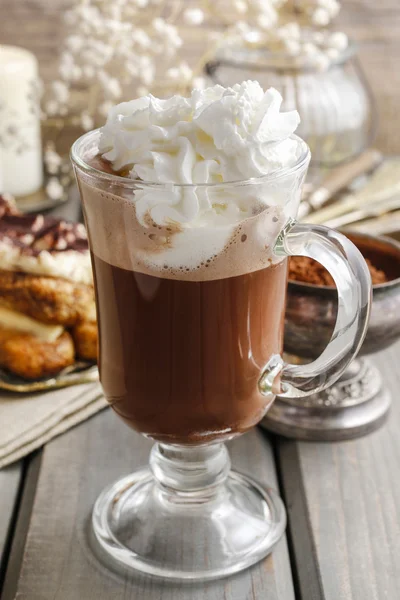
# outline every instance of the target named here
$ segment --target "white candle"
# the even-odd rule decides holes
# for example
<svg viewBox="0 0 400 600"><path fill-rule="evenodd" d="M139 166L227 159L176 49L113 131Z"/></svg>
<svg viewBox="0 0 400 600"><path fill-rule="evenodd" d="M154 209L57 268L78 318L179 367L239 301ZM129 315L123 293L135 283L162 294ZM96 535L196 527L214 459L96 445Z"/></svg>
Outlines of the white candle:
<svg viewBox="0 0 400 600"><path fill-rule="evenodd" d="M11 193L17 197L27 195L35 192L41 187L43 180L43 171L40 128L38 64L34 55L27 50L12 46L0 45L0 191Z"/></svg>

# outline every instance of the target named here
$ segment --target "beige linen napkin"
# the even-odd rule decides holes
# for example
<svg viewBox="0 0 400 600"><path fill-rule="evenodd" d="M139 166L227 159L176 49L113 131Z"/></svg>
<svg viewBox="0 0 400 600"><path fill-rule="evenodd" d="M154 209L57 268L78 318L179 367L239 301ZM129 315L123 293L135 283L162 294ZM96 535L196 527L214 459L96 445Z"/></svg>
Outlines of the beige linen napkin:
<svg viewBox="0 0 400 600"><path fill-rule="evenodd" d="M0 468L5 466L23 457L58 435L77 424L85 420L103 408L107 405L99 383L92 383L32 394L19 394L3 392L0 395Z"/></svg>

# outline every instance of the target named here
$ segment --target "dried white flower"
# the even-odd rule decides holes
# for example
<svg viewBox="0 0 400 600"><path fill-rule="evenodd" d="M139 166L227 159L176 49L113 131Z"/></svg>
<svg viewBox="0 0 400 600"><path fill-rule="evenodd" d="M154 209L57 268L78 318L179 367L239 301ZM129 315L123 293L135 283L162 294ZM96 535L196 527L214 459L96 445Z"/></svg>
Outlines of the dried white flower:
<svg viewBox="0 0 400 600"><path fill-rule="evenodd" d="M122 90L118 80L115 78L110 78L108 82L106 91L107 95L114 99L114 100L118 100L121 96L122 94Z"/></svg>
<svg viewBox="0 0 400 600"><path fill-rule="evenodd" d="M257 17L257 25L262 29L269 29L275 22L275 15L269 15L263 14Z"/></svg>
<svg viewBox="0 0 400 600"><path fill-rule="evenodd" d="M114 103L110 101L106 101L101 104L98 109L100 114L105 117L107 117L108 114L112 107L113 107Z"/></svg>
<svg viewBox="0 0 400 600"><path fill-rule="evenodd" d="M313 44L309 42L303 45L301 49L302 53L306 56L310 57L315 56L318 54L318 48Z"/></svg>
<svg viewBox="0 0 400 600"><path fill-rule="evenodd" d="M180 84L185 83L191 81L193 73L190 67L184 61L177 67L171 68L167 70L166 75L168 79L179 82Z"/></svg>
<svg viewBox="0 0 400 600"><path fill-rule="evenodd" d="M184 19L187 24L194 25L200 25L204 20L205 16L203 11L199 8L189 8L191 9L186 9L183 14Z"/></svg>
<svg viewBox="0 0 400 600"><path fill-rule="evenodd" d="M139 71L139 77L141 83L148 87L152 85L154 81L156 68L153 62L150 57L144 56L140 56L142 57L138 57Z"/></svg>
<svg viewBox="0 0 400 600"><path fill-rule="evenodd" d="M65 82L57 80L53 82L52 81L51 88L52 86L52 91L56 100L61 104L65 104L68 100L70 95L69 87L67 86Z"/></svg>
<svg viewBox="0 0 400 600"><path fill-rule="evenodd" d="M233 2L234 8L237 12L238 13L242 15L246 13L247 13L248 9L247 2L244 0L237 0Z"/></svg>
<svg viewBox="0 0 400 600"><path fill-rule="evenodd" d="M296 56L300 54L301 49L301 45L297 40L291 39L289 39L285 41L285 47L288 54L292 56Z"/></svg>
<svg viewBox="0 0 400 600"><path fill-rule="evenodd" d="M92 117L87 112L83 112L81 115L81 119L80 120L82 128L86 131L87 131L91 130L94 126L94 122Z"/></svg>
<svg viewBox="0 0 400 600"><path fill-rule="evenodd" d="M316 45L320 46L324 45L326 38L326 34L321 31L315 31L312 36L313 40Z"/></svg>
<svg viewBox="0 0 400 600"><path fill-rule="evenodd" d="M46 115L51 117L66 116L70 122L87 130L102 122L113 104L127 97L142 96L151 92L157 95L169 94L193 87L204 87L204 79L199 76L199 65L194 69L182 59L183 53L178 51L184 44L178 23L197 28L208 18L211 26L218 24L218 29L207 28L204 32L205 42L215 48L225 42L266 49L291 56L296 64L304 64L320 69L327 68L348 45L347 35L339 32L331 33L324 29L340 11L339 0L304 0L293 2L286 0L192 0L189 6L184 0L72 0L72 7L65 12L66 35L60 55L57 79L49 86L43 104Z"/></svg>
<svg viewBox="0 0 400 600"><path fill-rule="evenodd" d="M256 46L258 45L262 45L264 40L262 31L252 29L248 29L247 32L243 32L243 38L247 44Z"/></svg>
<svg viewBox="0 0 400 600"><path fill-rule="evenodd" d="M150 47L151 45L151 39L147 33L143 30L139 29L137 29L132 32L132 40L142 48L145 49Z"/></svg>
<svg viewBox="0 0 400 600"><path fill-rule="evenodd" d="M47 115L51 117L57 115L57 114L59 110L59 104L56 100L50 99L52 100L48 100L45 104L44 109Z"/></svg>
<svg viewBox="0 0 400 600"><path fill-rule="evenodd" d="M319 8L313 13L312 18L312 22L316 25L320 26L324 26L328 25L331 19L329 12L323 8Z"/></svg>
<svg viewBox="0 0 400 600"><path fill-rule="evenodd" d="M137 96L139 97L146 96L149 92L148 88L147 88L143 86L139 86L137 89Z"/></svg>
<svg viewBox="0 0 400 600"><path fill-rule="evenodd" d="M346 34L342 32L335 32L330 35L329 40L328 42L330 47L334 48L340 51L342 51L346 49L348 45L348 38Z"/></svg>
<svg viewBox="0 0 400 600"><path fill-rule="evenodd" d="M330 60L323 52L319 52L314 58L312 64L316 70L323 71L324 71L328 68L330 64Z"/></svg>
<svg viewBox="0 0 400 600"><path fill-rule="evenodd" d="M46 192L48 196L50 199L55 201L60 200L63 196L64 192L64 188L56 177L51 177L48 182L46 186Z"/></svg>
<svg viewBox="0 0 400 600"><path fill-rule="evenodd" d="M202 90L206 88L208 84L206 78L202 77L195 77L192 82L192 85L193 89L197 89Z"/></svg>
<svg viewBox="0 0 400 600"><path fill-rule="evenodd" d="M179 70L177 67L173 67L173 68L168 69L166 73L167 78L173 80L178 80L179 78Z"/></svg>
<svg viewBox="0 0 400 600"><path fill-rule="evenodd" d="M336 61L339 57L340 56L340 52L338 49L334 48L328 48L327 50L326 48L325 54L332 62Z"/></svg>
<svg viewBox="0 0 400 600"><path fill-rule="evenodd" d="M280 27L278 32L280 37L283 38L289 38L297 40L300 40L301 36L301 29L299 24L295 22L290 22L292 23L287 23L287 24Z"/></svg>
<svg viewBox="0 0 400 600"><path fill-rule="evenodd" d="M44 150L43 157L45 166L48 173L53 174L57 173L62 163L62 159L60 155L55 151L54 147L49 146Z"/></svg>
<svg viewBox="0 0 400 600"><path fill-rule="evenodd" d="M239 33L244 35L248 33L251 29L249 25L246 21L238 21L235 25L235 32Z"/></svg>

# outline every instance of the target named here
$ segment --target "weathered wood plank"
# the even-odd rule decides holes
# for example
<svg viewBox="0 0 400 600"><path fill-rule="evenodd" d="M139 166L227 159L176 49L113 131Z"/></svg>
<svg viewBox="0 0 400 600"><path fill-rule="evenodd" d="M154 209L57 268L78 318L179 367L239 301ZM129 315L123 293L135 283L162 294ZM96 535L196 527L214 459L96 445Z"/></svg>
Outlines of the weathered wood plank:
<svg viewBox="0 0 400 600"><path fill-rule="evenodd" d="M16 513L16 504L20 488L23 484L22 478L24 473L24 465L23 460L0 471L0 592L7 562L10 543L10 535L12 535L13 519L17 517L21 517L21 511L18 516ZM71 193L70 198L68 202L55 208L51 213L55 216L72 220L79 220L81 216L81 210L78 192L75 188ZM22 534L21 523L19 523L20 535L20 540ZM22 551L23 545L20 541L20 550ZM32 473L31 466L28 472ZM26 511L26 500L25 502L25 513Z"/></svg>
<svg viewBox="0 0 400 600"><path fill-rule="evenodd" d="M399 599L400 579L400 479L398 475L400 460L400 439L399 435L400 407L398 400L400 377L398 366L400 343L376 357L376 361L393 395L393 408L387 424L378 431L362 439L336 444L304 443L281 440L278 445L284 491L289 514L290 530L302 600L395 600Z"/></svg>
<svg viewBox="0 0 400 600"><path fill-rule="evenodd" d="M166 583L138 577L134 579L124 578L109 573L95 558L87 542L88 524L93 503L104 486L133 469L146 463L151 443L130 430L110 411L105 411L87 423L72 430L44 447L33 508L23 552L19 580L15 588L15 573L18 568L11 559L7 577L12 577L14 586L6 580L6 593L3 600L12 600L16 593L19 600L71 600L95 598L99 600L113 599L170 600L262 600L295 600L287 549L285 539L278 545L272 556L253 568L235 577L218 582L192 586ZM272 452L266 437L260 431L254 431L233 442L230 446L234 466L246 472L250 471L262 482L276 487Z"/></svg>
<svg viewBox="0 0 400 600"><path fill-rule="evenodd" d="M22 461L0 471L0 589L4 569L7 558L7 554L12 525L15 514L15 509L22 477L23 467Z"/></svg>
<svg viewBox="0 0 400 600"><path fill-rule="evenodd" d="M12 541L11 550L7 565L6 576L4 580L4 586L2 590L0 588L0 597L4 600L14 600L25 544L35 495L41 460L41 453L39 450L29 457L24 464L24 469L25 477L23 483L23 492L18 509L18 517Z"/></svg>

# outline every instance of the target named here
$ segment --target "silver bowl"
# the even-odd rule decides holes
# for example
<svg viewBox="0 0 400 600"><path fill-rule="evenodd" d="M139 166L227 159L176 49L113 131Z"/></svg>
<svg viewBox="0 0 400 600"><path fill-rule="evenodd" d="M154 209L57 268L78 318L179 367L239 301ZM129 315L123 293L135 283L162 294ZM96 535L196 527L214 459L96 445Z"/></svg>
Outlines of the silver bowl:
<svg viewBox="0 0 400 600"><path fill-rule="evenodd" d="M327 390L303 399L290 400L278 397L262 423L268 429L286 436L299 439L330 440L348 439L366 434L380 426L387 416L391 401L390 394L383 384L382 378L372 358L364 357L391 346L400 336L400 243L392 239L351 232L345 233L375 266L384 270L391 280L386 283L374 285L370 320L366 336L359 354L336 383ZM307 362L316 358L323 350L331 338L337 314L337 295L335 287L323 287L289 280L285 321L285 351L290 357L291 362Z"/></svg>

